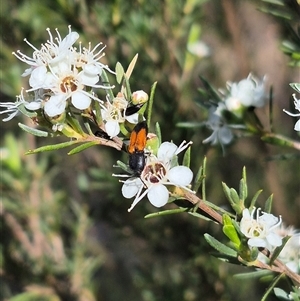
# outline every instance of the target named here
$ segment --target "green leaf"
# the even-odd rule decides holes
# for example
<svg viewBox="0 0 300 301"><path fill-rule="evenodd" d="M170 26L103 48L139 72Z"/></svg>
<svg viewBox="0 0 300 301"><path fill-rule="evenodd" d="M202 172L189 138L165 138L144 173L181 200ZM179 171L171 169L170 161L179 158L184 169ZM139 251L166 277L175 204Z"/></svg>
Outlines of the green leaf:
<svg viewBox="0 0 300 301"><path fill-rule="evenodd" d="M280 253L287 243L291 237L292 236L287 236L282 239L282 245L278 247L276 247L272 254L271 258L270 259L269 265L273 265L273 264L276 259L280 254Z"/></svg>
<svg viewBox="0 0 300 301"><path fill-rule="evenodd" d="M279 135L278 135L271 133L265 133L261 138L261 140L268 143L273 145L284 146L292 148L296 147L295 146L295 141L286 137Z"/></svg>
<svg viewBox="0 0 300 301"><path fill-rule="evenodd" d="M240 200L238 195L235 189L231 188L229 188L223 181L222 183L223 190L225 194L225 195L229 202L231 206L234 210L239 216L244 208L243 204Z"/></svg>
<svg viewBox="0 0 300 301"><path fill-rule="evenodd" d="M271 212L273 199L273 193L267 200L265 204L264 212L269 213Z"/></svg>
<svg viewBox="0 0 300 301"><path fill-rule="evenodd" d="M159 141L159 145L161 145L162 141L161 131L159 123L157 122L155 125L155 132L157 136Z"/></svg>
<svg viewBox="0 0 300 301"><path fill-rule="evenodd" d="M228 256L236 258L237 256L237 252L231 248L223 244L207 233L203 235L204 236L207 242L215 249L222 254L226 254Z"/></svg>
<svg viewBox="0 0 300 301"><path fill-rule="evenodd" d="M238 250L241 243L240 239L234 226L230 217L226 214L224 214L223 217L223 232L230 240L236 247Z"/></svg>
<svg viewBox="0 0 300 301"><path fill-rule="evenodd" d="M27 110L24 104L23 104L19 106L18 109L22 114L30 118L33 118L37 116L37 112L33 111Z"/></svg>
<svg viewBox="0 0 300 301"><path fill-rule="evenodd" d="M251 208L255 207L255 204L257 200L259 195L261 194L263 190L259 190L259 192L258 190L252 199L250 203L249 209L253 209Z"/></svg>
<svg viewBox="0 0 300 301"><path fill-rule="evenodd" d="M202 183L202 181L204 177L203 173L203 169L202 164L199 168L194 180L193 190L197 192L200 187Z"/></svg>
<svg viewBox="0 0 300 301"><path fill-rule="evenodd" d="M29 127L28 126L21 123L18 123L18 126L23 130L26 132L31 134L35 136L42 137L50 137L48 136L52 137L54 136L53 133L51 133L44 131Z"/></svg>
<svg viewBox="0 0 300 301"><path fill-rule="evenodd" d="M268 297L272 292L275 287L275 286L279 281L281 278L285 276L285 274L283 273L281 274L280 274L276 277L274 279L269 286L263 296L261 300L262 301L266 301Z"/></svg>
<svg viewBox="0 0 300 301"><path fill-rule="evenodd" d="M244 273L240 273L236 274L233 276L234 278L243 279L251 279L260 278L267 275L269 275L272 273L268 270L256 270L258 271Z"/></svg>
<svg viewBox="0 0 300 301"><path fill-rule="evenodd" d="M222 100L219 94L211 84L210 86L210 84L204 77L200 76L201 81L202 81L205 88L208 92L212 99L216 100L218 102L222 101Z"/></svg>
<svg viewBox="0 0 300 301"><path fill-rule="evenodd" d="M115 70L116 72L116 81L117 79L118 84L122 84L121 83L125 72L123 66L118 62L117 62Z"/></svg>
<svg viewBox="0 0 300 301"><path fill-rule="evenodd" d="M155 92L157 84L157 82L154 82L151 88L150 95L147 106L147 123L149 129L150 127L152 114L152 110L153 106Z"/></svg>
<svg viewBox="0 0 300 301"><path fill-rule="evenodd" d="M88 142L81 145L73 149L69 152L68 151L68 155L72 155L80 152L86 149L96 145L99 145L99 143L95 141L91 141L93 142Z"/></svg>
<svg viewBox="0 0 300 301"><path fill-rule="evenodd" d="M174 209L166 210L154 213L149 214L143 217L146 218L151 218L160 216L164 216L167 215L180 213L185 212L189 210L188 208L177 208L179 209Z"/></svg>
<svg viewBox="0 0 300 301"><path fill-rule="evenodd" d="M205 216L197 212L190 211L187 213L195 217L200 218L206 221L210 221L215 222L215 220L207 216ZM194 208L197 209L197 207Z"/></svg>
<svg viewBox="0 0 300 301"><path fill-rule="evenodd" d="M190 167L190 163L191 151L191 147L189 146L185 152L183 159L182 165L188 167Z"/></svg>
<svg viewBox="0 0 300 301"><path fill-rule="evenodd" d="M45 146L32 150L28 150L25 154L34 154L47 151L51 151L61 149L78 143L82 143L82 141L74 140L75 141L71 141L57 144L53 145L49 145Z"/></svg>
<svg viewBox="0 0 300 301"><path fill-rule="evenodd" d="M240 182L239 192L240 196L240 199L243 203L244 206L244 203L248 195L247 181L246 174L246 168L244 167L243 169L242 178Z"/></svg>
<svg viewBox="0 0 300 301"><path fill-rule="evenodd" d="M274 290L274 292L275 296L281 300L288 300L286 301L290 300L288 301L292 300L289 298L289 293L285 292L283 289L275 287Z"/></svg>

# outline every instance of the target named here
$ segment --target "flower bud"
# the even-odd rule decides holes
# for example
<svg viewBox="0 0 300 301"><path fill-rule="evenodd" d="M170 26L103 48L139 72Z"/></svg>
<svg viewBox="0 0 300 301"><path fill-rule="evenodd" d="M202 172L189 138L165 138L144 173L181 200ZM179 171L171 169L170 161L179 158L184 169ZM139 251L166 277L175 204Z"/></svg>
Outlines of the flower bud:
<svg viewBox="0 0 300 301"><path fill-rule="evenodd" d="M132 103L133 105L137 105L142 104L147 102L149 98L148 94L142 90L139 90L132 93Z"/></svg>

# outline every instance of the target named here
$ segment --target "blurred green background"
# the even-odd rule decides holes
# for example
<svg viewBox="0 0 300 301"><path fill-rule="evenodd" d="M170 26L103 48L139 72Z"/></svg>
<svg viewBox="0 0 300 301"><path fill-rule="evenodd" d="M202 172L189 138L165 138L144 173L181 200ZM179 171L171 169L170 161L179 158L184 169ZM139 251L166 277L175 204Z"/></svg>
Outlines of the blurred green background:
<svg viewBox="0 0 300 301"><path fill-rule="evenodd" d="M20 117L6 123L1 122L1 281L0 299L16 301L43 300L114 301L118 300L129 301L195 300L212 301L258 300L269 281L246 281L234 279L231 275L249 270L222 263L208 254L212 250L203 239L203 234L207 232L221 239L220 227L184 214L144 220L145 215L156 210L146 201L141 202L131 213L126 212L132 202L121 197L121 183L110 174L120 172L113 167L116 161L127 157L114 150L98 146L69 157L66 150L29 156L24 155L26 150L57 142L62 142L64 138L43 139L27 135L17 126L18 122L28 123ZM269 156L294 152L285 148L266 145L256 137L242 137L227 149L224 157L220 148L201 144L210 134L209 129L186 129L175 127L179 121L205 121L208 113L196 104L199 97L197 90L201 85L200 74L217 87L225 87L226 81L239 81L251 72L261 78L267 73L268 85L274 87L274 129L297 140L297 135L293 128L295 120L282 112L283 107L289 109L292 90L287 84L300 81L299 70L288 66L289 59L280 50L280 44L286 34L286 28L275 19L257 9L262 5L261 1L141 0L113 0L109 1L83 0L29 0L19 1L14 0L1 2L1 102L13 101L28 79L20 76L27 67L10 53L19 49L30 56L33 50L22 40L26 38L37 47L49 37L45 28L58 29L62 36L68 33L68 24L80 34L80 40L86 45L90 40L93 46L100 41L107 45L105 60L113 70L117 60L126 67L135 54L140 54L131 81L132 91L142 89L149 93L153 82L158 81L153 111L152 122L160 122L164 140L172 140L178 144L184 139L193 141L192 154L192 170L196 172L205 154L208 158L207 199L219 205L227 205L221 186L221 180L237 189L243 165L247 167L250 197L259 189L264 188L260 201L261 205L270 194L274 193L274 214L281 214L286 224L300 228L299 159L267 161ZM260 109L259 114L264 124L268 124L268 109ZM197 46L197 55L189 53L188 46Z"/></svg>

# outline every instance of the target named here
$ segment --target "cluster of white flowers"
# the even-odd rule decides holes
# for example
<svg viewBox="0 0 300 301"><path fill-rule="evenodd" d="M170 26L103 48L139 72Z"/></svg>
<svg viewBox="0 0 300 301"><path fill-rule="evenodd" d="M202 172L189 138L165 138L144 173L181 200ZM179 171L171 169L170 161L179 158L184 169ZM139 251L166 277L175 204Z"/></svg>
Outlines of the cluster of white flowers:
<svg viewBox="0 0 300 301"><path fill-rule="evenodd" d="M265 213L263 212L260 216L261 210L259 207L256 211L255 208L250 213L249 209L244 209L243 212L242 218L240 222L240 229L243 234L248 238L248 245L251 247L264 247L270 250L274 247L280 246L282 243L282 237L276 233L276 230L280 225L282 221L281 216L278 218L273 215L269 213Z"/></svg>
<svg viewBox="0 0 300 301"><path fill-rule="evenodd" d="M289 236L289 239L279 254L278 259L282 261L292 272L299 274L300 272L300 232L292 227L286 227L282 222L279 226L274 228L273 230L275 234L282 239L283 238ZM268 261L267 257L260 252L258 259L266 264ZM269 251L273 252L277 245L272 245L274 246L270 246Z"/></svg>
<svg viewBox="0 0 300 301"><path fill-rule="evenodd" d="M231 128L240 128L244 126L240 125L232 124L223 116L228 112L234 115L240 120L243 116L244 111L251 107L260 107L264 106L266 98L265 95L265 77L260 81L251 74L247 78L235 83L227 82L227 91L222 91L223 96L223 100L218 103L217 106L212 106L209 110L209 115L208 120L206 123L207 127L213 131L212 135L205 139L203 143L219 144L222 146L230 143L234 137Z"/></svg>
<svg viewBox="0 0 300 301"><path fill-rule="evenodd" d="M49 35L49 39L39 49L34 46L25 39L25 41L33 50L32 57L26 55L19 51L13 54L20 60L30 66L21 76L29 76L29 84L30 88L25 91L29 94L24 94L23 89L15 102L0 103L0 107L5 108L0 114L8 114L8 117L4 118L3 121L9 121L19 113L24 106L27 111L38 112L49 120L54 123L52 130L61 130L63 126L65 112L73 108L83 113L88 109L92 108L92 101L98 102L101 108L101 116L104 123L105 130L110 137L114 137L118 135L120 131L120 123L127 121L134 124L138 123L138 114L124 114L130 103L141 104L148 100L148 95L142 90L137 91L132 94L132 100L126 99L122 93L118 93L116 97L107 94L106 101L100 100L94 92L95 88L109 89L114 88L101 80L101 75L105 71L115 74L107 65L100 62L104 55L103 51L105 47L102 43L98 43L93 49L90 42L88 48L83 47L80 42L78 49L74 46L80 35L76 32L72 31L69 25L69 33L63 39L56 28L56 37L54 37L49 28L47 31Z"/></svg>
<svg viewBox="0 0 300 301"><path fill-rule="evenodd" d="M146 159L146 163L140 177L133 176L125 181L122 187L122 193L125 198L135 198L131 206L127 211L131 211L140 200L141 200L147 195L148 199L153 206L158 207L162 207L168 202L169 196L169 190L165 187L169 185L179 187L188 191L191 191L189 186L193 178L193 173L187 166L178 165L177 160L177 155L185 149L191 144L184 141L178 148L173 142L163 142L158 149L157 155L149 154ZM123 177L128 175L113 175L116 176Z"/></svg>
<svg viewBox="0 0 300 301"><path fill-rule="evenodd" d="M229 95L225 98L225 104L228 111L234 112L238 111L243 107L261 107L265 105L265 99L266 101L265 92L265 82L266 76L261 81L257 79L250 73L247 78L242 80L237 83L232 83L228 82L227 87L229 91Z"/></svg>

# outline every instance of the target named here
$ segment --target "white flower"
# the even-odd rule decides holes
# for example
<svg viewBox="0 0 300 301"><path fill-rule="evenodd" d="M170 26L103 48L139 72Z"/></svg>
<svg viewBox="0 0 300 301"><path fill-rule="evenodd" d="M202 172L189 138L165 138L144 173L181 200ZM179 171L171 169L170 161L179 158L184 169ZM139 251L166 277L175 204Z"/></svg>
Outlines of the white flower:
<svg viewBox="0 0 300 301"><path fill-rule="evenodd" d="M64 112L67 105L67 101L70 97L73 106L80 110L84 110L90 107L91 99L94 99L100 102L100 100L91 93L86 91L86 87L95 87L100 77L96 76L86 76L83 70L79 72L73 65L73 62L69 62L66 60L59 63L52 69L49 65L50 72L45 69L40 71L37 82L30 81L30 84L33 88L27 91L30 91L42 88L42 89L51 91L49 100L45 103L44 108L45 113L49 116L52 117L62 114Z"/></svg>
<svg viewBox="0 0 300 301"><path fill-rule="evenodd" d="M265 86L264 88L265 76L260 82L254 77L250 74L247 78L248 79L244 79L237 83L228 83L228 87L230 92L229 96L226 98L225 103L228 110L233 112L240 109L242 107L248 107L252 106L256 107L260 107L264 106L265 102Z"/></svg>
<svg viewBox="0 0 300 301"><path fill-rule="evenodd" d="M114 137L118 135L120 131L120 127L119 124L124 122L126 118L125 113L125 111L128 105L128 102L121 94L114 98L112 102L111 103L108 97L107 98L107 102L102 107L101 112L103 120L105 123L105 129L107 133L110 137Z"/></svg>
<svg viewBox="0 0 300 301"><path fill-rule="evenodd" d="M278 228L282 221L281 216L278 218L273 215L268 213L264 213L260 215L261 210L259 207L256 211L256 218L254 218L255 209L253 209L250 215L249 209L243 209L243 216L240 223L240 227L241 231L248 239L248 245L251 247L265 247L269 249L282 245L282 239L279 235L275 233L276 228Z"/></svg>
<svg viewBox="0 0 300 301"><path fill-rule="evenodd" d="M0 102L0 107L6 108L5 110L1 111L0 110L0 114L9 114L8 117L4 118L3 121L5 122L9 121L15 117L20 111L19 112L19 107L22 105L27 104L22 94L17 96L16 95L17 99L16 102Z"/></svg>
<svg viewBox="0 0 300 301"><path fill-rule="evenodd" d="M30 75L29 81L30 89L26 91L36 91L42 89L47 91L47 100L43 104L38 101L31 104L31 106L39 106L44 109L46 115L50 117L54 117L63 113L68 105L69 98L72 105L79 110L84 110L90 107L92 99L101 102L92 92L92 88L101 88L106 89L113 88L105 84L98 84L103 68L113 73L107 66L99 62L103 55L103 48L99 50L100 42L92 50L90 43L88 49L80 47L80 53L73 45L79 37L78 33L72 31L69 25L69 33L63 40L56 29L57 37L53 37L49 29L47 29L49 36L49 40L38 49L25 40L28 45L34 49L32 58L23 54L19 51L13 54L20 60L31 66L25 71L23 75Z"/></svg>
<svg viewBox="0 0 300 301"><path fill-rule="evenodd" d="M295 109L299 111L299 113L297 113L295 114L288 111L284 109L283 111L289 115L295 117L300 117L300 103L300 99L297 99L295 94L291 95L293 96L294 100ZM294 127L295 132L296 131L300 131L300 118L296 123Z"/></svg>
<svg viewBox="0 0 300 301"><path fill-rule="evenodd" d="M295 273L300 273L300 233L296 233L290 238L280 253L278 257L282 262L286 264L287 267Z"/></svg>
<svg viewBox="0 0 300 301"><path fill-rule="evenodd" d="M53 37L49 28L46 29L48 32L50 38L46 43L41 45L41 49L38 49L25 39L24 40L34 51L32 57L27 56L18 50L17 53L12 52L18 59L22 61L31 66L31 67L24 72L22 76L26 76L35 72L39 73L39 68L46 67L50 64L54 64L58 62L63 60L72 54L74 50L72 46L76 41L79 37L79 33L71 31L71 26L69 26L69 33L63 40L61 37L57 29L56 28L57 37L55 38Z"/></svg>
<svg viewBox="0 0 300 301"><path fill-rule="evenodd" d="M287 227L283 224L282 224L277 228L275 229L275 233L281 237L283 238L287 236L290 236L290 238L281 251L278 257L283 263L285 263L288 268L294 272L299 274L300 272L300 235L299 231L295 229L291 226Z"/></svg>
<svg viewBox="0 0 300 301"><path fill-rule="evenodd" d="M177 165L177 155L191 144L192 142L185 144L185 140L178 148L174 143L166 142L162 143L158 150L157 156L152 154L147 157L145 166L140 178L134 177L125 181L122 187L122 193L125 198L131 198L135 196L135 198L131 206L127 211L131 211L139 201L143 199L146 195L152 205L156 207L162 207L168 202L169 196L169 192L165 185L170 185L179 187L189 191L191 191L188 187L192 181L193 175L192 171L187 166Z"/></svg>
<svg viewBox="0 0 300 301"><path fill-rule="evenodd" d="M92 49L91 48L91 43L89 43L89 47L88 48L82 47L80 42L79 52L75 54L77 55L75 60L77 60L76 67L78 68L82 68L86 74L95 75L99 75L101 74L103 69L105 69L111 73L115 74L116 73L111 70L110 70L108 66L100 62L100 59L106 55L103 51L105 49L106 45L105 45L99 50L98 48L104 44L100 42Z"/></svg>
<svg viewBox="0 0 300 301"><path fill-rule="evenodd" d="M209 112L209 117L207 122L206 123L207 127L210 128L213 132L209 137L204 140L203 139L203 143L211 143L212 145L221 144L221 146L228 144L232 141L233 137L233 134L231 130L226 124L223 120L219 113L219 108L215 109L210 107Z"/></svg>
<svg viewBox="0 0 300 301"><path fill-rule="evenodd" d="M34 97L27 97L30 98L34 98L32 99L26 99L26 101L23 93L24 93L24 89L22 88L20 95L16 95L16 101L14 102L2 102L0 103L0 107L6 107L6 110L0 112L0 114L6 113L10 115L8 117L3 119L4 122L8 121L15 117L20 111L20 108L23 106L27 109L31 111L35 111L41 108L42 99L40 97L39 93L34 93Z"/></svg>

